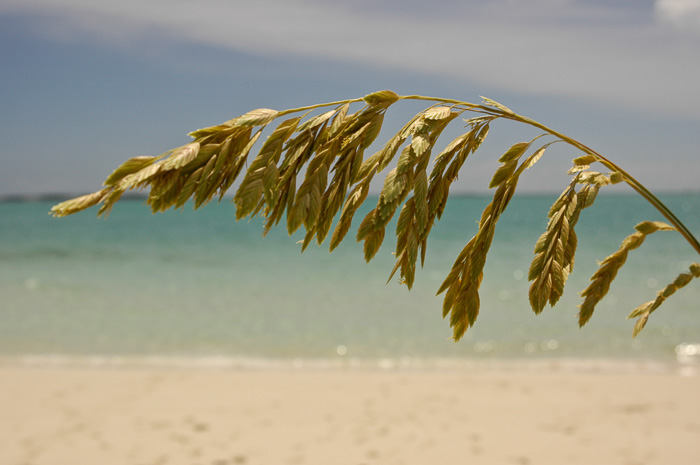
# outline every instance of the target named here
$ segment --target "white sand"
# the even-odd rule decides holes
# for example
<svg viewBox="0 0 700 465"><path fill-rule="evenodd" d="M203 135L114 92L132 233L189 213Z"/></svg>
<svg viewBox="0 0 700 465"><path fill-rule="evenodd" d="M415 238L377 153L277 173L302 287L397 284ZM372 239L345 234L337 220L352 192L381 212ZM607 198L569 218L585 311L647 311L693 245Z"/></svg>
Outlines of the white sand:
<svg viewBox="0 0 700 465"><path fill-rule="evenodd" d="M0 465L105 465L364 464L441 464L452 463L507 464L700 464L700 378L650 373L623 374L481 371L475 373L329 370L325 371L262 371L110 369L97 370L2 367L0 373Z"/></svg>

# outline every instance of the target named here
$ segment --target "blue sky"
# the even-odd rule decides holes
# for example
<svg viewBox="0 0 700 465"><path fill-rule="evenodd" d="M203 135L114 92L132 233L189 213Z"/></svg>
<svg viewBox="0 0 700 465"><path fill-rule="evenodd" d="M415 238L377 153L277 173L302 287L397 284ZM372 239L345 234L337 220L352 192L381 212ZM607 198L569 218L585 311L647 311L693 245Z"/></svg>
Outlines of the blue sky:
<svg viewBox="0 0 700 465"><path fill-rule="evenodd" d="M586 143L622 165L651 188L661 190L699 190L700 163L700 0L593 0L387 1L283 0L233 1L123 0L116 2L80 0L0 0L0 194L82 193L97 190L114 167L133 155L154 155L188 142L187 131L219 123L257 107L281 109L360 96L385 87L403 94L423 94L478 102L480 95L488 96ZM525 135L519 129L494 126L485 156L469 166L458 187L465 191L482 190L500 152ZM564 150L541 162L523 182L523 190L560 190L568 182L563 172L574 154ZM411 117L416 107L390 109L389 126Z"/></svg>

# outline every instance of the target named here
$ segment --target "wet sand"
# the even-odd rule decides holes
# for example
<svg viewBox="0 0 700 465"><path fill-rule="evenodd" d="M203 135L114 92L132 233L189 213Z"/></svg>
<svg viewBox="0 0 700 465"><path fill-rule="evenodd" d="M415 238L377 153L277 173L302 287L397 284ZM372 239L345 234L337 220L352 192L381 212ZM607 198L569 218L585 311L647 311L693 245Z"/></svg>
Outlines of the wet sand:
<svg viewBox="0 0 700 465"><path fill-rule="evenodd" d="M202 369L109 369L0 367L0 464L32 465L93 464L107 465L388 464L480 463L487 464L697 464L700 457L700 378L668 373L590 373L482 371L280 370L254 371Z"/></svg>

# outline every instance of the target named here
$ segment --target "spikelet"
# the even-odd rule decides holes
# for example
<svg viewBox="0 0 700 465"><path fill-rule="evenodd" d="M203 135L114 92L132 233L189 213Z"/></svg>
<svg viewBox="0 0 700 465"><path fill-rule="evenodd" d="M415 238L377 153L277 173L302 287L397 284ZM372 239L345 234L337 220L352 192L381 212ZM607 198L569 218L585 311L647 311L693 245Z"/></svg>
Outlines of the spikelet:
<svg viewBox="0 0 700 465"><path fill-rule="evenodd" d="M278 111L272 109L263 108L259 109L253 110L226 123L227 125L234 126L247 126L251 127L258 126L265 126L279 115Z"/></svg>
<svg viewBox="0 0 700 465"><path fill-rule="evenodd" d="M478 121L470 121L471 130L453 140L435 159L434 166L429 178L428 196L429 200L429 225L435 218L439 219L444 211L449 193L450 186L456 180L461 169L468 156L477 150L489 132L489 124L493 119L487 119Z"/></svg>
<svg viewBox="0 0 700 465"><path fill-rule="evenodd" d="M532 309L537 314L541 313L547 303L554 307L562 295L568 277L573 270L575 253L577 245L577 238L574 228L583 209L591 205L598 187L587 183L577 194L575 188L578 183L577 175L568 187L553 204L548 214L549 220L547 228L537 241L534 251L535 256L528 272L528 280L532 282L529 291L529 298Z"/></svg>
<svg viewBox="0 0 700 465"><path fill-rule="evenodd" d="M493 107L504 113L508 115L515 115L515 113L509 108L504 105L489 98L488 98L481 96L484 105L488 106Z"/></svg>
<svg viewBox="0 0 700 465"><path fill-rule="evenodd" d="M400 96L394 92L389 90L384 90L380 91L377 91L367 95L363 99L364 101L373 106L387 106L392 104L399 100Z"/></svg>
<svg viewBox="0 0 700 465"><path fill-rule="evenodd" d="M240 219L253 214L267 190L269 199L271 187L277 179L278 173L276 165L281 155L284 143L293 133L300 120L299 116L281 122L264 143L259 153L249 167L245 176L234 197L234 202L236 206L236 218Z"/></svg>
<svg viewBox="0 0 700 465"><path fill-rule="evenodd" d="M109 187L106 187L99 191L62 202L52 207L51 212L55 217L62 217L67 216L91 207L101 202L113 189Z"/></svg>
<svg viewBox="0 0 700 465"><path fill-rule="evenodd" d="M520 175L531 160L527 159L518 169L518 161L538 137L530 141L514 144L499 159L501 165L492 178L490 185L497 188L492 201L483 211L478 231L465 247L438 291L438 294L446 292L443 302L443 318L450 314L450 325L453 329L453 337L457 341L461 338L469 327L473 326L478 316L480 307L479 287L483 278L483 270L498 220L514 194Z"/></svg>
<svg viewBox="0 0 700 465"><path fill-rule="evenodd" d="M330 230L332 220L342 206L350 186L360 169L363 158L364 150L372 144L381 130L385 110L394 101L369 98L370 104L356 114L347 115L348 106L339 108L330 128L322 130L314 145L314 155L309 163L304 180L298 191L287 216L289 233L293 232L303 224L307 232L302 244L303 251L315 237L319 244L323 242ZM332 171L333 177L329 183L328 179Z"/></svg>
<svg viewBox="0 0 700 465"><path fill-rule="evenodd" d="M380 132L384 119L386 108L394 100L371 104L352 118L345 117L331 132L329 140L320 150L332 154L327 163L326 179L323 180L323 186L319 216L313 227L307 229L308 233L304 242L305 246L315 237L319 245L323 242L330 231L332 221L343 205L347 195L348 190L357 176L364 158L364 152L374 141ZM330 182L326 181L329 172L333 172L333 176Z"/></svg>
<svg viewBox="0 0 700 465"><path fill-rule="evenodd" d="M620 269L624 264L630 251L641 246L647 236L657 231L661 231L674 230L675 228L663 222L642 222L635 226L636 232L625 238L617 251L606 258L600 263L599 268L591 278L589 286L580 293L584 300L579 307L579 325L583 326L589 321L597 304L608 292L611 284Z"/></svg>
<svg viewBox="0 0 700 465"><path fill-rule="evenodd" d="M577 241L575 226L582 210L592 204L600 187L625 181L662 213L698 252L700 245L681 222L640 183L612 162L583 145L511 110L498 102L484 98L482 105L445 99L400 95L385 89L360 98L287 110L257 109L223 123L191 132L192 142L154 157L133 157L122 164L107 177L102 190L54 205L50 214L64 216L101 204L97 215L107 215L126 190L149 189L147 202L153 212L182 207L191 200L196 209L218 196L220 201L242 172L243 178L233 197L237 219L259 215L264 217L264 235L285 217L289 233L305 227L302 251L315 239L320 245L331 231L330 250L334 250L348 234L354 215L367 197L375 175L395 164L385 177L377 204L361 222L355 238L364 242L364 256L368 262L378 253L390 220L400 211L396 229L396 262L389 279L399 272L401 282L413 287L418 257L424 265L428 238L434 223L442 217L451 187L468 157L480 147L495 120L504 119L519 122L543 130L555 138L525 157L534 141L515 143L498 159L500 164L489 183L495 195L482 214L477 232L460 252L437 294L444 293L443 316L449 319L456 341L477 321L480 304L479 288L497 222L513 197L521 174L539 161L551 143L564 142L585 153L575 159L569 173L574 179L550 209L548 227L535 246L535 255L529 271L531 307L538 314L548 304L555 305L573 268ZM624 240L620 250L604 260L583 294L578 323L585 324L631 250L639 246L650 232L675 228L663 223L647 222L637 225L637 232ZM438 102L415 115L374 154L365 159L364 154L380 134L387 109L402 98ZM695 264L661 292L656 299L637 308L629 317L638 317L635 335L642 329L649 316L666 298L700 274L700 266ZM430 175L427 170L437 141L446 126L466 110L477 115L465 120L468 131L458 136L434 159ZM299 114L283 121L271 132L255 157L249 163L248 156L268 124L282 116ZM589 170L592 163L600 163L612 172L605 174ZM350 114L350 104L365 103L359 111ZM316 109L335 107L313 115Z"/></svg>
<svg viewBox="0 0 700 465"><path fill-rule="evenodd" d="M411 141L402 151L395 168L390 171L386 177L376 207L366 215L358 230L357 241L364 241L365 260L369 261L375 256L381 245L385 234L385 228L405 198L416 186L416 179L418 179L417 192L418 196L414 201L415 208L413 215L418 214L419 229L424 232L427 225L427 212L428 208L426 171L432 148L444 127L454 118L460 114L448 108L444 110L440 107L431 107L414 118L392 139L372 162L369 174L383 168L398 150L398 145L410 137ZM406 271L406 275L402 274L402 281L412 283L415 266L405 262L401 268ZM415 263L414 254L403 254L397 248L397 260L411 260ZM402 235L402 231L397 231L397 237ZM417 221L414 217L410 221Z"/></svg>
<svg viewBox="0 0 700 465"><path fill-rule="evenodd" d="M304 165L312 155L315 141L319 136L320 126L307 126L303 130L297 129L298 135L288 138L283 153L284 159L277 169L278 175L274 205L266 210L266 219L263 234L267 235L271 227L279 223L285 212L291 211L296 193L296 181L299 173Z"/></svg>
<svg viewBox="0 0 700 465"><path fill-rule="evenodd" d="M429 205L427 168L433 146L446 124L461 113L452 111L449 107L434 107L425 111L423 117L429 123L425 126L427 133L419 133L415 135L410 146L412 155L417 156L413 174L413 197L406 202L399 216L396 229L397 240L396 251L396 264L390 275L389 281L399 268L402 282L411 290L414 281L417 257L420 249L422 263L424 262L427 245L427 237L432 226L434 216L429 213Z"/></svg>
<svg viewBox="0 0 700 465"><path fill-rule="evenodd" d="M628 315L627 319L638 318L633 330L633 337L637 336L645 326L651 313L655 311L664 301L678 290L690 283L695 278L700 278L700 263L691 264L687 273L682 273L677 276L674 281L658 292L656 299L643 304L635 309Z"/></svg>
<svg viewBox="0 0 700 465"><path fill-rule="evenodd" d="M397 233L396 258L396 263L389 277L390 281L398 269L401 269L402 282L406 284L409 289L413 286L417 256L419 244L419 235L414 218L416 210L415 199L411 197L404 205L399 216L396 229Z"/></svg>
<svg viewBox="0 0 700 465"><path fill-rule="evenodd" d="M128 175L135 173L157 161L158 157L144 156L134 157L128 160L121 165L110 174L103 184L106 186L112 186Z"/></svg>

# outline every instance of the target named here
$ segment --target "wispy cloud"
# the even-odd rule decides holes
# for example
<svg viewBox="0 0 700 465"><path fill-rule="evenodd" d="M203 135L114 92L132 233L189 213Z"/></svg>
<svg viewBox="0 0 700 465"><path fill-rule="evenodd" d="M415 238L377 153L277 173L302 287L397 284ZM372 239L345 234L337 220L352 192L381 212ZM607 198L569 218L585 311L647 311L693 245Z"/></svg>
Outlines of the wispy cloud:
<svg viewBox="0 0 700 465"><path fill-rule="evenodd" d="M166 0L123 0L119 2L95 2L88 0L6 0L0 4L0 12L30 14L43 17L44 30L56 37L88 37L116 45L140 47L150 37L173 38L262 54L291 54L362 63L468 80L504 90L539 95L557 95L603 102L643 111L672 112L700 119L700 62L697 58L700 35L688 31L700 32L700 0L658 0L654 3L620 0L613 2L569 0L537 0L533 1L493 0L486 2L348 1L308 0L237 1L203 0L197 2Z"/></svg>
<svg viewBox="0 0 700 465"><path fill-rule="evenodd" d="M671 26L683 31L695 34L700 35L700 0L656 0L654 7L655 14L660 21Z"/></svg>

